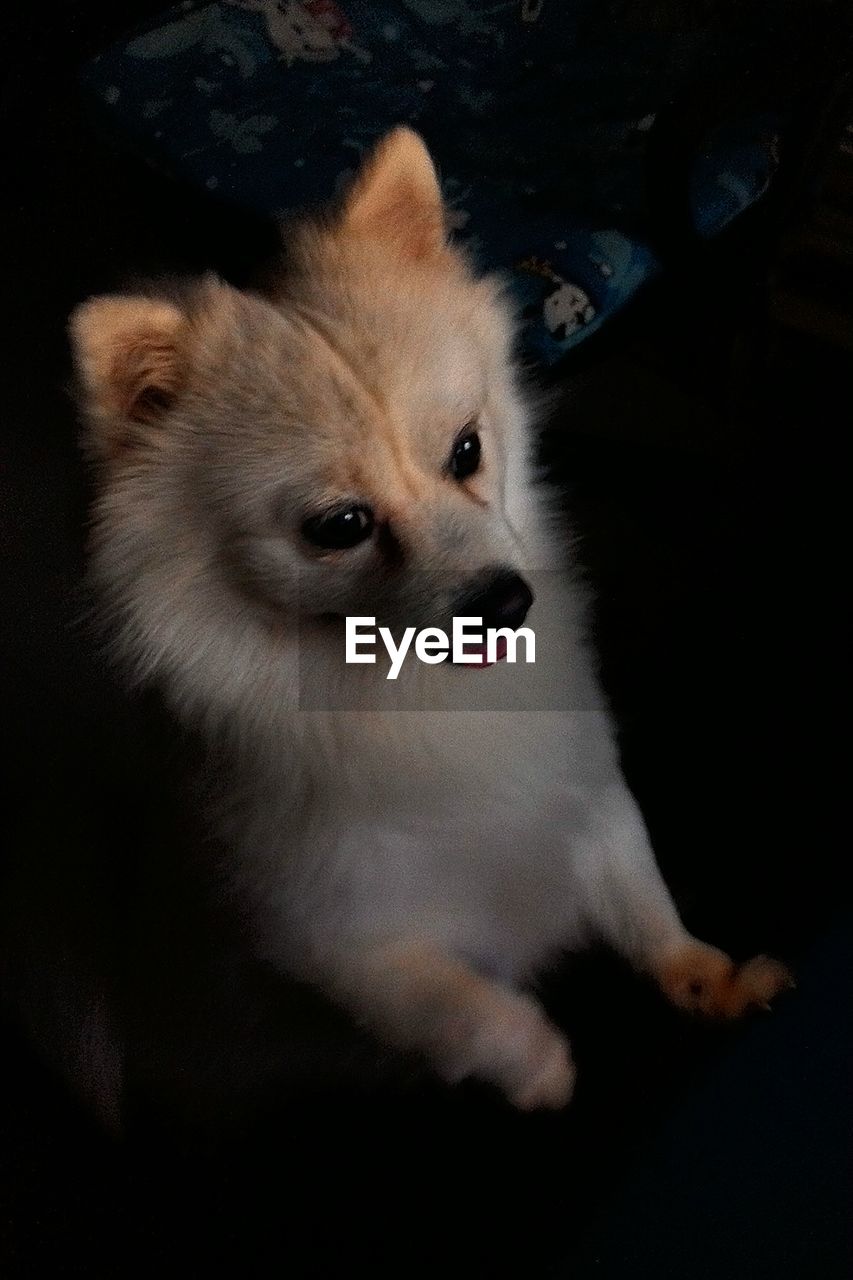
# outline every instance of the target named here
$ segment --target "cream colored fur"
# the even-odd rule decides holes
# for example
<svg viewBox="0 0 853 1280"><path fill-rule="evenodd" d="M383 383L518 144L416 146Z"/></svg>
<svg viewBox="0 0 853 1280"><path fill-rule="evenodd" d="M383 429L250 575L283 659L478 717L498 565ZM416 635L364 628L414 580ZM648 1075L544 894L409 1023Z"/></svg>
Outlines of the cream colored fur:
<svg viewBox="0 0 853 1280"><path fill-rule="evenodd" d="M203 726L212 746L230 753L232 778L215 821L229 843L232 890L251 915L253 945L285 973L314 983L390 1045L422 1053L448 1082L473 1077L496 1084L520 1108L566 1104L575 1079L569 1047L528 989L559 954L603 938L683 1005L731 1015L772 997L787 980L783 968L763 959L741 968L686 933L656 866L641 816L620 774L611 719L598 691L584 628L584 599L532 471L527 410L513 370L510 315L495 281L478 279L445 237L435 170L419 138L402 128L383 141L336 214L292 231L286 270L271 297L250 296L209 277L179 297L94 298L70 322L90 451L99 478L91 563L119 653L137 679L160 683L179 717ZM408 662L398 682L385 681L385 668L345 666L341 630L328 615L370 614L391 625L447 625L458 595L479 572L505 565L535 585L536 666L468 670ZM307 546L299 530L306 513L349 498L372 507L379 532L359 548L322 554ZM447 475L446 461L458 431L473 422L482 436L483 467L461 485Z"/></svg>

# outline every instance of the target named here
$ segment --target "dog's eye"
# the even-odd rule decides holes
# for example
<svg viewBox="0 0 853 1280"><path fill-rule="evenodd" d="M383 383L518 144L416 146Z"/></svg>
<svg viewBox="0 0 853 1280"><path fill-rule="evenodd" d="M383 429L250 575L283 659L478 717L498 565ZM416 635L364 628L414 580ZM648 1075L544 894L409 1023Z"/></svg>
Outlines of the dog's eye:
<svg viewBox="0 0 853 1280"><path fill-rule="evenodd" d="M372 511L366 507L356 505L348 508L341 508L320 514L306 519L302 526L302 535L308 541L321 549L350 549L369 538L374 528L374 519Z"/></svg>
<svg viewBox="0 0 853 1280"><path fill-rule="evenodd" d="M480 464L481 456L481 442L478 432L468 431L457 439L449 463L449 469L452 476L457 480L463 480L476 472Z"/></svg>

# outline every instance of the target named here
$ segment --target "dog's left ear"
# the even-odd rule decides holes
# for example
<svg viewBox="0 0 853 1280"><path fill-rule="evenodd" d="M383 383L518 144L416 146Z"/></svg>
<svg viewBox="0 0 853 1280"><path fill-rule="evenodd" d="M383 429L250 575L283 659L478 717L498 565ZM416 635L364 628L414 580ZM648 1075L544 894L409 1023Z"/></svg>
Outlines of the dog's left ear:
<svg viewBox="0 0 853 1280"><path fill-rule="evenodd" d="M140 438L145 429L156 428L180 393L185 373L186 317L180 308L168 301L144 297L115 296L90 299L75 310L69 322L69 333L82 405L90 425L93 441L100 451L113 452L115 448Z"/></svg>
<svg viewBox="0 0 853 1280"><path fill-rule="evenodd" d="M439 253L446 245L445 219L438 178L427 148L418 134L406 127L398 127L382 139L364 162L345 200L340 225L345 232L373 239L387 241L408 257L422 259Z"/></svg>

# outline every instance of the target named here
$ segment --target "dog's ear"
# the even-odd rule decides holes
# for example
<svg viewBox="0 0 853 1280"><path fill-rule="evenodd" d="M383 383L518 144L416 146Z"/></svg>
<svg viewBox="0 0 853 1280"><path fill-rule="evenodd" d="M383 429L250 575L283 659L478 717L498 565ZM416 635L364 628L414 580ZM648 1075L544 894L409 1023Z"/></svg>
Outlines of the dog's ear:
<svg viewBox="0 0 853 1280"><path fill-rule="evenodd" d="M79 306L71 316L69 328L74 364L84 411L94 431L96 444L110 453L132 437L134 428L156 426L171 408L180 391L186 372L187 319L182 310L171 302L144 297L106 296L91 299Z"/></svg>
<svg viewBox="0 0 853 1280"><path fill-rule="evenodd" d="M438 178L427 148L418 134L405 127L398 127L384 137L363 163L344 202L341 225L346 232L387 241L408 257L421 259L440 253L446 242L444 211Z"/></svg>

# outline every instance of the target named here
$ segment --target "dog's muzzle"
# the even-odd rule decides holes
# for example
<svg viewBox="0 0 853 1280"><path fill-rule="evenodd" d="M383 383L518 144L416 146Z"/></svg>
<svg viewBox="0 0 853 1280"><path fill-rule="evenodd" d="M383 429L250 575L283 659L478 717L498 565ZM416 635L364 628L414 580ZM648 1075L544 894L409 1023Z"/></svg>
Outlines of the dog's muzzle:
<svg viewBox="0 0 853 1280"><path fill-rule="evenodd" d="M454 616L481 618L485 629L509 628L515 630L523 624L534 600L533 592L523 578L512 570L500 569L483 575L456 600L453 611Z"/></svg>

